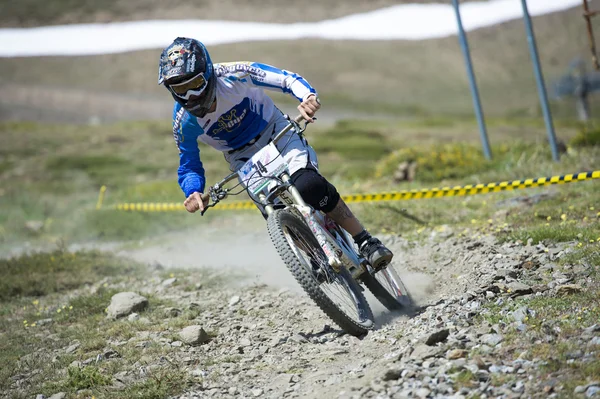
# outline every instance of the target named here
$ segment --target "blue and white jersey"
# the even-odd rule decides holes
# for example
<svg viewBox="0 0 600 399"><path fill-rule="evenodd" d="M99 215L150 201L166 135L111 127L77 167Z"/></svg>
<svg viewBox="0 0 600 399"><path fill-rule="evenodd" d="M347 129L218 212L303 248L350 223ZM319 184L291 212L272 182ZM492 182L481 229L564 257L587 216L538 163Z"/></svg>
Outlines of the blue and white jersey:
<svg viewBox="0 0 600 399"><path fill-rule="evenodd" d="M180 104L175 103L173 114L173 132L180 154L180 165L178 169L179 183L186 197L196 191L204 192L205 178L197 141L200 140L220 151L228 151L242 147L260 134L270 121L276 109L272 100L264 93L263 89L273 90L288 93L300 101L317 92L300 75L264 64L247 62L234 62L228 63L214 64L217 79L216 88L216 110L201 118L190 115Z"/></svg>

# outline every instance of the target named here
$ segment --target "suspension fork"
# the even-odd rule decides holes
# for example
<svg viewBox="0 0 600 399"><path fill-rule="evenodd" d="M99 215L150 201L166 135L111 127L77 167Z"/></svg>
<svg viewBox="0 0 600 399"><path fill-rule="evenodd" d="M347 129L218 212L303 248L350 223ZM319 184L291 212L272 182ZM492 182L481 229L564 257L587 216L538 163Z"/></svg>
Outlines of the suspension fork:
<svg viewBox="0 0 600 399"><path fill-rule="evenodd" d="M328 240L324 230L314 216L312 209L303 199L298 189L293 184L288 186L287 191L291 196L296 206L295 207L302 215L305 219L309 227L313 233L328 259L328 263L336 272L340 272L342 264L339 258L336 254L343 252L338 248L334 248L331 242L333 240ZM258 196L260 200L263 204L268 215L271 215L274 211L273 204L266 203L267 197L262 191ZM284 173L281 177L284 183L288 183L291 179L288 173Z"/></svg>
<svg viewBox="0 0 600 399"><path fill-rule="evenodd" d="M300 194L298 190L294 185L290 185L287 190L292 197L296 205L296 209L302 214L308 225L328 259L328 263L338 274L344 264L356 279L359 276L365 271L354 254L352 254L345 248L339 245L337 241L324 226L324 221L320 213L315 212L313 208L307 205ZM288 174L283 174L282 179L285 183L289 183L290 177ZM272 209L272 205L268 206Z"/></svg>

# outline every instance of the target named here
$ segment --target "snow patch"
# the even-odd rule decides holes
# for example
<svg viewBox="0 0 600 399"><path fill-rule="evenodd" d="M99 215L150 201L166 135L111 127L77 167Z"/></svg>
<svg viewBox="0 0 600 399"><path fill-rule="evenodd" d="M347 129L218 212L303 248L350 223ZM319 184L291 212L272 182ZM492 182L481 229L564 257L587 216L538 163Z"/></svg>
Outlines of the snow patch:
<svg viewBox="0 0 600 399"><path fill-rule="evenodd" d="M329 40L420 40L446 37L458 33L453 7L447 4L405 4L385 8L365 13L312 23L300 23L282 24L208 20L156 20L99 24L83 24L29 28L10 28L0 29L0 57L35 56L67 56L105 54L161 48L167 46L177 35L197 38L207 45L215 45L240 42L313 38ZM484 2L471 2L461 5L461 13L465 30L469 31L521 18L523 14L521 2L517 0L492 0ZM528 7L531 15L536 16L566 10L580 5L581 0L528 0Z"/></svg>

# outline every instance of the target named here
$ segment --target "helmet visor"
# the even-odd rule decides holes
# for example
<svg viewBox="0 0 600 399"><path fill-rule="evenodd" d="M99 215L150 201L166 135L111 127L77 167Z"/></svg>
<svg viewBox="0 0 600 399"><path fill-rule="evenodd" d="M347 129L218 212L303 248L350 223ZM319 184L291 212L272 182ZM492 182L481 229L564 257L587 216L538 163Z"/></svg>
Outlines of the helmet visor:
<svg viewBox="0 0 600 399"><path fill-rule="evenodd" d="M168 85L169 89L178 97L182 99L187 100L192 96L200 96L206 87L207 85L207 80L202 73L197 74L189 79L182 82L171 84Z"/></svg>

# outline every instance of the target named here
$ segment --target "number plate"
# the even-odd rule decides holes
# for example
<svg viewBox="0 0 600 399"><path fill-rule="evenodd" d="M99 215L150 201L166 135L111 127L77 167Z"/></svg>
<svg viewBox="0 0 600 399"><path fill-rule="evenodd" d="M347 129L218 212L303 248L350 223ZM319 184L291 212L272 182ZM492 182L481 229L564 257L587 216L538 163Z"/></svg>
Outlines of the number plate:
<svg viewBox="0 0 600 399"><path fill-rule="evenodd" d="M237 172L241 180L243 185L247 187L252 194L257 194L267 186L272 180L267 177L277 177L288 169L288 165L285 161L283 157L273 143L270 143L255 154Z"/></svg>

